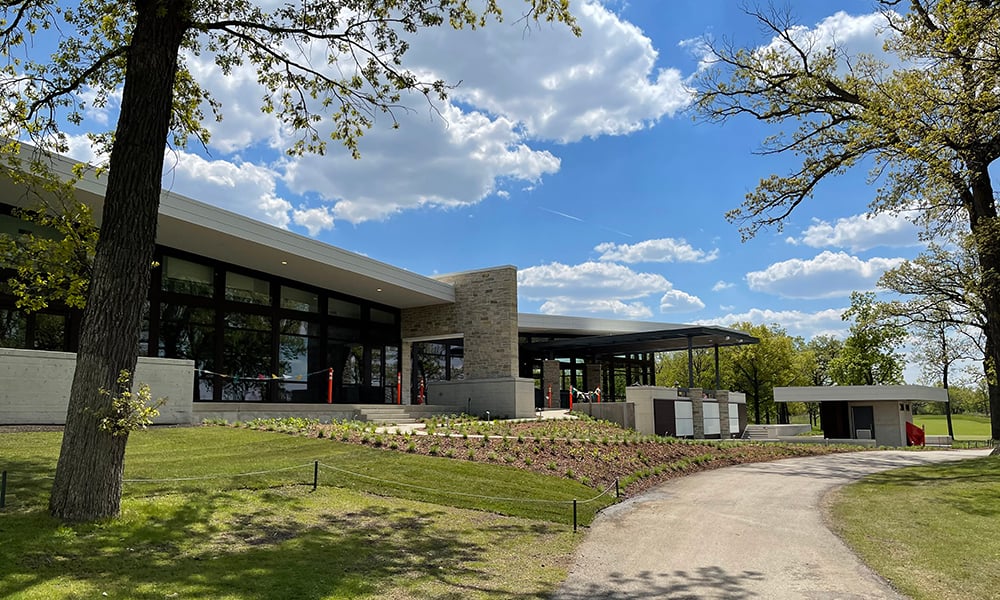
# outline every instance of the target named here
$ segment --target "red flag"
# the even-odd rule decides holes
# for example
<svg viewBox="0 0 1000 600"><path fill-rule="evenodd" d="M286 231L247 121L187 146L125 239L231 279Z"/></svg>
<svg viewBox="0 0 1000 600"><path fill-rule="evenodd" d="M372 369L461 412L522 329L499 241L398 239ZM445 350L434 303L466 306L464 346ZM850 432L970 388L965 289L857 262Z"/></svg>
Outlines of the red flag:
<svg viewBox="0 0 1000 600"><path fill-rule="evenodd" d="M910 422L906 422L906 432L909 445L916 446L925 446L925 434L923 429Z"/></svg>

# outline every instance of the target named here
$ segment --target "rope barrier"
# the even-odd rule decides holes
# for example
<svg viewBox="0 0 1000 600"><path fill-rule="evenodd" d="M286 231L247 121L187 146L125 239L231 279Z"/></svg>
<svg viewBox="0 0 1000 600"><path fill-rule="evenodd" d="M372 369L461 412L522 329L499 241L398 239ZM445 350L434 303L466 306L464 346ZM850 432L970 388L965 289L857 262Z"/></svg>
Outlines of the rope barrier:
<svg viewBox="0 0 1000 600"><path fill-rule="evenodd" d="M287 381L303 381L312 376L329 372L329 368L324 368L319 370L307 373L303 375L279 375L273 374L269 375L259 374L255 376L242 376L225 374L205 369L196 369L198 376L216 376L235 381L268 381L272 380Z"/></svg>
<svg viewBox="0 0 1000 600"><path fill-rule="evenodd" d="M196 477L172 478L150 479L123 479L123 483L152 483L175 482L223 479L268 474L304 468L312 466L311 462L306 464L281 468L270 470L240 473L236 474L227 474L211 475Z"/></svg>
<svg viewBox="0 0 1000 600"><path fill-rule="evenodd" d="M318 463L323 467L330 470L381 483L403 487L416 490L440 494L485 500L516 502L526 502L542 504L572 504L575 500L556 500L521 498L498 497L449 491L382 479L346 470L323 463ZM579 501L585 503L594 501L607 493L607 489L596 496L587 500Z"/></svg>

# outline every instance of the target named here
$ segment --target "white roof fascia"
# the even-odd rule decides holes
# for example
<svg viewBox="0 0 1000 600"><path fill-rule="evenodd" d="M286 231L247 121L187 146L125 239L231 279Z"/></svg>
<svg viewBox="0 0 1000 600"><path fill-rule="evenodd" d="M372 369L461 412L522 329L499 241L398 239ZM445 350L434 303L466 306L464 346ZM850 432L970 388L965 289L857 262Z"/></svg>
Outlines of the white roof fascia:
<svg viewBox="0 0 1000 600"><path fill-rule="evenodd" d="M916 385L866 385L864 386L819 386L797 387L774 387L774 402L870 401L874 402L893 401L916 402L948 402L947 390L942 388Z"/></svg>
<svg viewBox="0 0 1000 600"><path fill-rule="evenodd" d="M427 277L222 209L162 189L159 208L157 243L184 251L398 308L407 308L455 302L454 287L450 284ZM79 199L92 207L96 222L100 223L107 180L90 172L76 182L76 189L83 193ZM71 177L73 168L78 162L67 157L50 154L52 172L67 179ZM28 156L35 149L22 144L22 155Z"/></svg>

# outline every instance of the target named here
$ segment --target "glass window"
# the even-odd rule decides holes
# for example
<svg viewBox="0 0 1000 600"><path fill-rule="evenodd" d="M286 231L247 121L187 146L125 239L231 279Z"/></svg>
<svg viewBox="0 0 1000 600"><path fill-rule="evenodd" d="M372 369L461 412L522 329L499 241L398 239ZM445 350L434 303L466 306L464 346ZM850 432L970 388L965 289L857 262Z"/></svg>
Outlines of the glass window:
<svg viewBox="0 0 1000 600"><path fill-rule="evenodd" d="M382 386L383 371L382 348L373 348L371 351L371 358L370 381L372 386Z"/></svg>
<svg viewBox="0 0 1000 600"><path fill-rule="evenodd" d="M214 293L214 271L213 267L169 256L163 258L162 289L166 291L189 294L206 297L211 297Z"/></svg>
<svg viewBox="0 0 1000 600"><path fill-rule="evenodd" d="M231 272L226 272L226 299L241 302L262 305L270 305L270 285L268 281L237 273Z"/></svg>
<svg viewBox="0 0 1000 600"><path fill-rule="evenodd" d="M62 351L67 350L66 328L67 324L67 319L66 315L37 313L35 319L32 347L37 350Z"/></svg>
<svg viewBox="0 0 1000 600"><path fill-rule="evenodd" d="M371 308L370 313L372 322L388 324L396 324L396 315L391 312L375 308Z"/></svg>
<svg viewBox="0 0 1000 600"><path fill-rule="evenodd" d="M157 356L169 358L181 358L193 360L198 371L216 371L214 348L215 342L214 309L189 307L185 305L163 303L160 308L160 321ZM201 373L198 378L198 400L213 400L215 381L214 376L208 373Z"/></svg>
<svg viewBox="0 0 1000 600"><path fill-rule="evenodd" d="M278 384L279 398L287 402L317 402L326 399L328 375L322 372L324 368L322 361L320 341L318 337L312 336L284 334L280 336L278 375L281 379ZM318 327L311 330L318 333ZM308 331L310 328L299 328Z"/></svg>
<svg viewBox="0 0 1000 600"><path fill-rule="evenodd" d="M391 346L384 347L384 368L386 385L385 386L384 395L386 403L395 403L397 400L397 387L399 368L399 347Z"/></svg>
<svg viewBox="0 0 1000 600"><path fill-rule="evenodd" d="M271 355L272 351L270 319L264 316L240 313L227 313L226 318L226 328L224 334L223 370L227 377L222 392L224 401L262 401L267 399L267 386L273 375Z"/></svg>
<svg viewBox="0 0 1000 600"><path fill-rule="evenodd" d="M413 351L416 358L418 375L426 381L437 381L446 380L446 344L425 342L413 344Z"/></svg>
<svg viewBox="0 0 1000 600"><path fill-rule="evenodd" d="M319 301L318 294L311 292L285 286L281 286L281 307L298 311L313 312L318 312L318 307Z"/></svg>
<svg viewBox="0 0 1000 600"><path fill-rule="evenodd" d="M27 344L26 332L27 328L27 319L25 314L19 310L11 309L0 309L0 347L15 348L25 348Z"/></svg>
<svg viewBox="0 0 1000 600"><path fill-rule="evenodd" d="M361 306L356 303L329 297L328 302L328 314L332 316L353 319L360 319L361 315Z"/></svg>
<svg viewBox="0 0 1000 600"><path fill-rule="evenodd" d="M361 334L360 327L356 324L334 324L329 326L328 331L328 337L331 341L346 342L355 342L361 340Z"/></svg>

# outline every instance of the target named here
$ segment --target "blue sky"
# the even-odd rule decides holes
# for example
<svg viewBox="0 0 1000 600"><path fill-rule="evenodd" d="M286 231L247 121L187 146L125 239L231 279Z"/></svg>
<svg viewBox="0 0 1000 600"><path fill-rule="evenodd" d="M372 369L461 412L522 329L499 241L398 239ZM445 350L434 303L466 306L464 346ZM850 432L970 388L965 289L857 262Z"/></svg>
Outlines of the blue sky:
<svg viewBox="0 0 1000 600"><path fill-rule="evenodd" d="M527 31L513 20L477 32L423 31L414 39L408 60L411 68L461 84L432 112L420 97L408 99L413 112L399 113L399 130L383 117L361 142L358 161L336 145L323 157L290 158L281 153L289 137L258 109L261 94L249 69L224 78L203 58L189 58L189 66L222 104L223 122L210 124L213 136L208 149L171 150L167 155L164 185L169 189L427 276L511 263L519 269L520 311L681 323L777 323L793 335L844 334L841 314L852 290L872 289L881 272L918 253L916 230L900 217L863 217L874 192L863 169L823 183L813 199L796 210L782 231L766 230L746 243L725 216L762 177L794 168L794 158L754 155L771 127L739 119L722 125L700 122L691 114L689 81L701 64L697 41L707 36L761 46L771 42L733 0L572 1L584 35L575 39L563 27L542 25ZM835 40L848 50L874 50L881 46L873 2L798 0L788 6L819 40ZM91 127L113 122L114 107L89 113ZM73 139L77 158L91 159L83 139ZM513 17L521 2L502 2Z"/></svg>

